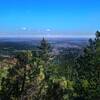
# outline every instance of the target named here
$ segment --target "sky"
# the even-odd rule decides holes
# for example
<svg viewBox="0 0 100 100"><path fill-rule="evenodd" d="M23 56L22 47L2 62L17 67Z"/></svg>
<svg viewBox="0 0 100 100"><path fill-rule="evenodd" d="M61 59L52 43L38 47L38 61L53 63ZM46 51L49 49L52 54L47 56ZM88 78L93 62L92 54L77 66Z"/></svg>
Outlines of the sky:
<svg viewBox="0 0 100 100"><path fill-rule="evenodd" d="M25 37L30 36L28 37L40 36L57 37L55 36L70 37L90 37L94 36L96 31L99 30L100 26L100 0L0 0L0 37L8 37L13 36L18 37Z"/></svg>

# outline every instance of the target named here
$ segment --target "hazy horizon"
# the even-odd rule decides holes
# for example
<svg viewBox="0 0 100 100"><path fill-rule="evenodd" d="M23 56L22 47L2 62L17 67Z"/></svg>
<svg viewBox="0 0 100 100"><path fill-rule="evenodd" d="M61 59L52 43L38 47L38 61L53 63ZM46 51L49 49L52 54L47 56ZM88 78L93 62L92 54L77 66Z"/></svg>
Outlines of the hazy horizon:
<svg viewBox="0 0 100 100"><path fill-rule="evenodd" d="M95 38L95 35L87 36L89 35L85 36L87 35L82 36L80 35L76 36L68 35L51 35L53 36L49 35L8 35L10 36L6 35L8 36L5 35L4 36L0 36L0 38Z"/></svg>

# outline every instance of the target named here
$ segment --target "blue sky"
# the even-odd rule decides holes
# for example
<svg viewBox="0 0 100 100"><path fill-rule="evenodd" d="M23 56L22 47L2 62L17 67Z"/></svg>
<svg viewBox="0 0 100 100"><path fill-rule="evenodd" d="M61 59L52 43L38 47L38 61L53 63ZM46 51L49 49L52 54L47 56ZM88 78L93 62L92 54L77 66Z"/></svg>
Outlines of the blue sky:
<svg viewBox="0 0 100 100"><path fill-rule="evenodd" d="M100 26L100 0L0 0L0 36L42 36L70 36L74 37L81 36L85 36L89 37L93 36L96 30L99 30Z"/></svg>

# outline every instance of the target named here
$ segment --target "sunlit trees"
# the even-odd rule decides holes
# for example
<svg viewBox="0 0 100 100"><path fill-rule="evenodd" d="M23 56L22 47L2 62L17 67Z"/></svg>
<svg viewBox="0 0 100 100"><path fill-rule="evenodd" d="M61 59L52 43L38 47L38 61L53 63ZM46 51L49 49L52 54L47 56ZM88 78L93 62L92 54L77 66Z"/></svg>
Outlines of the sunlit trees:
<svg viewBox="0 0 100 100"><path fill-rule="evenodd" d="M7 76L7 78L4 78L6 79L2 82L3 90L2 90L4 94L3 93L2 99L4 99L8 98L8 100L10 99L17 98L18 99L22 93L24 91L27 79L26 79L28 72L28 70L27 72L29 62L31 59L31 52L27 51L29 52L23 52L25 51L22 52L17 54L16 57L17 61L16 65L9 69L8 72L9 72Z"/></svg>

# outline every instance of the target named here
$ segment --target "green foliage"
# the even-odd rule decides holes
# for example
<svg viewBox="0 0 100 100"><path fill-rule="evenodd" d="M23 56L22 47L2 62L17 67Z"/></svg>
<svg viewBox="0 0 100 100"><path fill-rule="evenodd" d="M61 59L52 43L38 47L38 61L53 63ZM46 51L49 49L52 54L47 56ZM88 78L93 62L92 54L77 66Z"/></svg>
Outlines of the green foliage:
<svg viewBox="0 0 100 100"><path fill-rule="evenodd" d="M77 50L73 49L73 52L69 50L68 49L66 53L66 49L64 50L56 57L52 54L52 49L50 45L44 38L41 42L39 47L38 47L36 53L33 49L32 53L30 50L23 51L15 55L16 60L17 60L16 64L11 67L6 67L0 68L0 100L99 100L100 96L100 32L98 31L97 30L95 40L90 39L88 44L86 48L84 48L84 52L79 54L79 50Z"/></svg>
<svg viewBox="0 0 100 100"><path fill-rule="evenodd" d="M0 71L0 92L2 89L2 84L3 78L4 80L7 76L8 72L8 68L4 67L5 68L1 68Z"/></svg>

